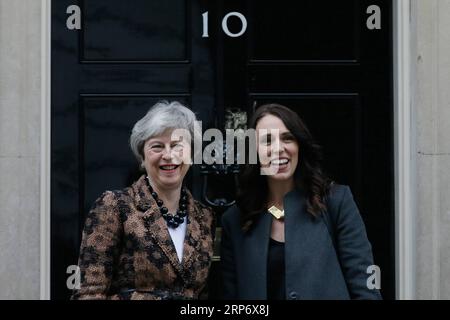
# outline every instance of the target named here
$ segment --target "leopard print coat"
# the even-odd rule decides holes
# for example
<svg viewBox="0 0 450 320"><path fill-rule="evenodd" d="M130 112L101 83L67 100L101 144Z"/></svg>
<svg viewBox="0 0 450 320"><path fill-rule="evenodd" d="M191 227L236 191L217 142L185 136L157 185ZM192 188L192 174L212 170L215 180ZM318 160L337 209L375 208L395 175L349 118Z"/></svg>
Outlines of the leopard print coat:
<svg viewBox="0 0 450 320"><path fill-rule="evenodd" d="M165 221L147 187L144 175L130 187L120 191L107 191L97 200L87 216L83 233L79 259L79 265L81 273L81 287L73 293L72 299L198 299L205 288L213 254L214 220L213 211L192 198L188 191L188 211L189 223L187 227L184 245L182 262L179 261Z"/></svg>

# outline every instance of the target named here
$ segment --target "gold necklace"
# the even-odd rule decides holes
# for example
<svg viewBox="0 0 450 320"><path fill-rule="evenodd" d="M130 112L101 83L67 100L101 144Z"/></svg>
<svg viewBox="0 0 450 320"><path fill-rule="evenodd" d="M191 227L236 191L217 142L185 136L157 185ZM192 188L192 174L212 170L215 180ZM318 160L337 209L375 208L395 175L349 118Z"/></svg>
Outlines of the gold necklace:
<svg viewBox="0 0 450 320"><path fill-rule="evenodd" d="M275 206L271 206L268 210L277 220L284 218L284 210L281 210Z"/></svg>

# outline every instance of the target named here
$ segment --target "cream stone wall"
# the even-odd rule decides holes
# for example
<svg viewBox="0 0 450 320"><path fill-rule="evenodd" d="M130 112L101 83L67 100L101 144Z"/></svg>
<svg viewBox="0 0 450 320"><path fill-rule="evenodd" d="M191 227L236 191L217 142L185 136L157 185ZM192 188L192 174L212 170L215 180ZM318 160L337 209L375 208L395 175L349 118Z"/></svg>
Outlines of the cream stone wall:
<svg viewBox="0 0 450 320"><path fill-rule="evenodd" d="M41 64L41 2L34 0L0 0L0 299L39 299L40 295L40 142Z"/></svg>
<svg viewBox="0 0 450 320"><path fill-rule="evenodd" d="M416 150L415 159L417 166L416 188L417 192L416 199L417 210L416 225L416 299L450 299L450 0L414 0L412 4L413 16L413 66L416 76L412 79L413 91L412 107L415 114L415 136Z"/></svg>

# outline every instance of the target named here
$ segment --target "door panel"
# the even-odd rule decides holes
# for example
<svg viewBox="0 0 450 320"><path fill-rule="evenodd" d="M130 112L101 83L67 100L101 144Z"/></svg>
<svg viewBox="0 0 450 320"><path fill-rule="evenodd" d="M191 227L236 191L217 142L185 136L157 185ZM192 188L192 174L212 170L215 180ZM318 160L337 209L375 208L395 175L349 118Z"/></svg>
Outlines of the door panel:
<svg viewBox="0 0 450 320"><path fill-rule="evenodd" d="M94 0L86 0L82 2L84 15L83 38L81 42L81 52L83 61L90 62L98 61L143 62L187 62L189 58L190 31L187 6L186 0L153 1L143 0L133 0L132 5L124 1Z"/></svg>
<svg viewBox="0 0 450 320"><path fill-rule="evenodd" d="M284 1L270 2L266 1L260 2L248 1L251 19L249 31L250 61L325 61L329 60L342 61L355 61L359 59L358 46L360 20L358 15L360 0L336 1Z"/></svg>
<svg viewBox="0 0 450 320"><path fill-rule="evenodd" d="M362 180L361 163L362 147L361 109L359 96L357 94L339 95L307 95L289 96L285 95L279 96L274 95L269 97L266 95L253 94L250 98L259 105L276 101L293 109L305 121L313 136L323 148L323 154L325 161L325 167L329 172L327 173L337 181L355 186L354 192L358 200Z"/></svg>
<svg viewBox="0 0 450 320"><path fill-rule="evenodd" d="M136 160L132 152L125 152L121 146L128 146L131 130L136 120L142 118L147 112L149 107L158 101L167 97L160 96L138 97L129 97L125 96L113 97L83 96L81 100L82 105L80 107L83 113L80 123L83 130L80 145L85 147L81 151L80 170L83 174L83 180L80 184L83 191L83 213L86 214L98 196L108 189L119 189L132 184L141 174L136 165ZM189 105L188 97L178 96L172 96L171 98Z"/></svg>

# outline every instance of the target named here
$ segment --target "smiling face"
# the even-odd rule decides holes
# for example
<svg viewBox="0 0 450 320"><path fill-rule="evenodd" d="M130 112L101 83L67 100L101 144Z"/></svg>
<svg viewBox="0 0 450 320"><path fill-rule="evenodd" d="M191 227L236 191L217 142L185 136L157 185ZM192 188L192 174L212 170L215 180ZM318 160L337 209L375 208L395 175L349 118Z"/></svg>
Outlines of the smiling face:
<svg viewBox="0 0 450 320"><path fill-rule="evenodd" d="M190 155L191 151L190 144L181 139L172 137L173 130L168 130L160 135L149 139L145 142L143 151L144 155L144 166L152 184L156 189L160 190L175 189L180 187L190 165L186 159L186 155Z"/></svg>
<svg viewBox="0 0 450 320"><path fill-rule="evenodd" d="M267 114L260 119L256 124L258 156L261 164L262 172L267 175L269 181L273 180L291 182L294 180L294 173L298 165L299 149L298 143L292 133L286 127L281 119L271 114Z"/></svg>

